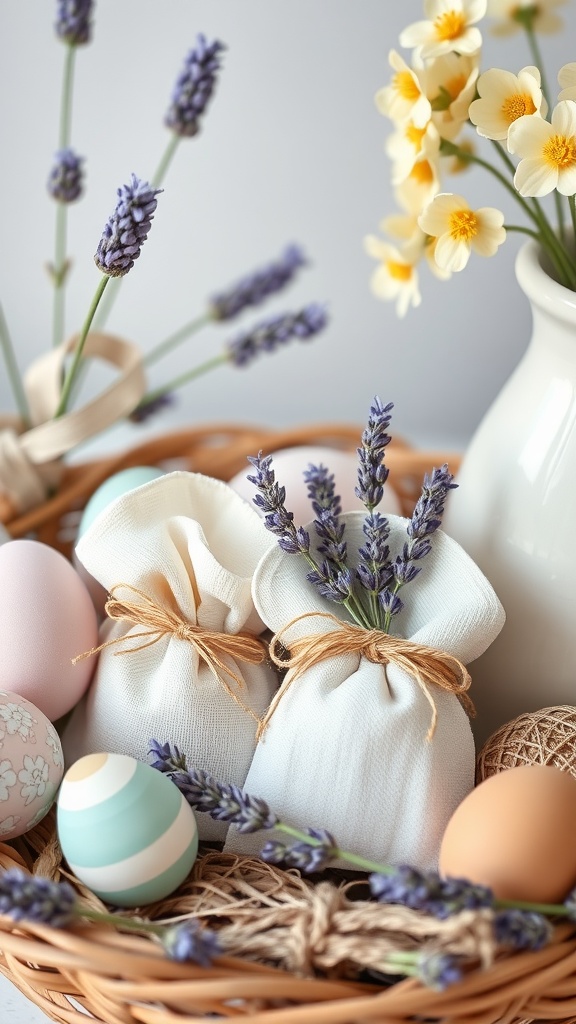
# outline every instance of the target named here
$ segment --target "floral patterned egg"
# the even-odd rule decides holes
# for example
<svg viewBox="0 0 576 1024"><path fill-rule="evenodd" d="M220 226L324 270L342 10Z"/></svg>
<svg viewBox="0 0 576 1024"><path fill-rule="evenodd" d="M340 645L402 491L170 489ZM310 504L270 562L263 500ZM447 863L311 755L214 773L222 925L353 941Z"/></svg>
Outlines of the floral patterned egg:
<svg viewBox="0 0 576 1024"><path fill-rule="evenodd" d="M0 691L0 841L11 839L32 829L47 813L54 802L64 771L63 753L58 733L47 717L31 702L12 692Z"/></svg>

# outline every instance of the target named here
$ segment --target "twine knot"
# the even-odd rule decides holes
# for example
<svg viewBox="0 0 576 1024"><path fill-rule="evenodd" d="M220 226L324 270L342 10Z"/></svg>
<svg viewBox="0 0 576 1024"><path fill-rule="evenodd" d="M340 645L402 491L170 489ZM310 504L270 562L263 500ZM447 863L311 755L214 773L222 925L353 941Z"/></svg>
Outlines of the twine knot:
<svg viewBox="0 0 576 1024"><path fill-rule="evenodd" d="M113 654L120 655L139 652L151 646L166 636L190 643L218 681L234 701L259 724L261 719L238 696L227 681L226 676L230 677L240 688L245 688L245 680L223 661L224 656L247 663L258 664L263 662L267 653L266 645L253 634L245 633L229 634L206 629L184 619L179 612L158 604L141 590L128 584L120 583L112 588L105 606L106 613L112 620L150 627L142 632L130 633L111 639L73 658L73 664L99 653L109 647L121 645ZM138 596L138 601L121 600L115 596L122 588ZM133 640L143 640L140 644L133 645Z"/></svg>
<svg viewBox="0 0 576 1024"><path fill-rule="evenodd" d="M368 629L346 622L327 612L307 612L295 618L273 636L270 642L270 658L280 669L288 669L288 673L258 728L257 738L262 736L281 699L294 681L306 671L323 660L345 654L358 653L374 663L396 665L414 678L431 706L431 722L426 738L431 741L436 729L438 713L430 687L437 686L456 695L470 717L475 715L474 705L467 693L471 680L466 667L452 654L374 629ZM287 641L286 634L298 621L318 615L335 625L336 629ZM283 648L288 654L279 654L277 648Z"/></svg>

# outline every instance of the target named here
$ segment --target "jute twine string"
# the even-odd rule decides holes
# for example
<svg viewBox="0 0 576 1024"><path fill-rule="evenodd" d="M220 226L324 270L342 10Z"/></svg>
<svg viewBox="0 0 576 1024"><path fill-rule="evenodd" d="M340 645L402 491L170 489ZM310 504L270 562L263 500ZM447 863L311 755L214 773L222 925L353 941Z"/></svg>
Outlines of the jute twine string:
<svg viewBox="0 0 576 1024"><path fill-rule="evenodd" d="M311 668L327 658L356 653L377 664L393 664L407 672L417 683L431 706L431 723L425 740L430 741L435 733L438 714L430 686L437 686L456 695L470 717L475 715L474 705L466 692L470 686L471 678L465 666L455 657L446 652L377 630L346 623L330 613L316 611L304 613L293 619L272 637L269 650L271 659L278 667L289 671L257 730L257 738L261 738L281 700L294 681ZM286 637L291 628L299 621L313 617L321 617L337 627L325 632L291 640ZM276 653L279 647L288 650L287 654Z"/></svg>
<svg viewBox="0 0 576 1024"><path fill-rule="evenodd" d="M356 973L366 968L383 971L389 953L429 948L455 953L479 961L485 969L494 961L497 951L491 910L466 911L442 921L401 906L390 906L352 897L366 883L321 881L314 885L295 870L284 871L257 858L210 851L199 856L189 877L173 895L145 908L144 915L153 920L176 921L194 916L219 932L222 947L227 954L276 965L309 977L316 971L328 971L342 964L354 965ZM42 852L34 864L34 873L57 880L65 877L75 887L83 904L94 909L105 909L105 905L66 870L54 829L41 837ZM123 909L122 914L139 917L143 911Z"/></svg>
<svg viewBox="0 0 576 1024"><path fill-rule="evenodd" d="M576 778L576 706L561 705L542 708L537 711L525 713L499 727L485 742L477 758L476 783L480 782L494 774L512 767L530 764L550 765L569 772Z"/></svg>
<svg viewBox="0 0 576 1024"><path fill-rule="evenodd" d="M150 627L144 631L113 638L73 658L73 664L99 653L106 648L122 644L114 653L120 655L136 653L153 645L166 636L190 643L231 698L259 724L260 720L253 710L245 704L227 681L227 675L241 688L245 688L245 680L222 660L222 656L227 656L236 660L252 664L261 664L267 655L266 645L251 633L228 634L205 629L186 620L178 612L157 603L141 590L126 583L119 583L112 588L104 609L111 620ZM113 596L123 589L127 590L138 596L138 602L121 600ZM140 639L145 641L140 644L126 646L127 642Z"/></svg>

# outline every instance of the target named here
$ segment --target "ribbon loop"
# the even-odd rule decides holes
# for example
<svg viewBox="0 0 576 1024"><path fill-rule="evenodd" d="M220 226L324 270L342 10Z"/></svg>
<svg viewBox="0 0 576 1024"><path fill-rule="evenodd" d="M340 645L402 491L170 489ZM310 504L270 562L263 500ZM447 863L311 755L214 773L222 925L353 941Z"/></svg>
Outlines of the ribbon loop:
<svg viewBox="0 0 576 1024"><path fill-rule="evenodd" d="M257 736L261 737L284 694L294 681L310 668L326 659L341 655L357 653L374 663L396 665L414 678L432 708L431 722L426 739L431 740L436 728L438 713L430 687L436 686L457 696L469 716L475 716L474 706L467 693L471 680L467 669L455 656L376 629L368 630L360 626L342 621L332 614L323 612L307 612L292 620L272 637L270 644L270 658L280 668L287 669L288 673L260 725ZM302 637L291 641L285 641L286 634L295 623L314 616L321 616L334 627L324 632ZM277 653L279 646L289 652L285 657Z"/></svg>
<svg viewBox="0 0 576 1024"><path fill-rule="evenodd" d="M75 657L73 663L92 656L111 646L124 645L115 651L115 655L135 653L151 646L166 636L190 643L231 698L260 725L260 720L253 710L244 703L234 691L224 676L230 677L241 688L245 688L245 681L221 659L224 655L249 664L262 664L267 654L266 645L253 634L245 633L229 634L205 629L182 618L178 612L158 604L142 591L128 584L120 583L111 589L105 609L110 619L150 627L142 632L127 634L106 641L100 645ZM121 600L113 596L122 589L130 591L140 599L136 602ZM134 640L144 640L140 645L126 644Z"/></svg>

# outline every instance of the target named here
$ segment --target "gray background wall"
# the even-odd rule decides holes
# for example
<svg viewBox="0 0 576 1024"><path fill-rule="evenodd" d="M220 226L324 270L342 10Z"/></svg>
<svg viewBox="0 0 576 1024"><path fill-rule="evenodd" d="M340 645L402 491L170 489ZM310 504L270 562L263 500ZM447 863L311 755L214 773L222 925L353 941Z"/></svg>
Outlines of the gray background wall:
<svg viewBox="0 0 576 1024"><path fill-rule="evenodd" d="M528 343L531 313L514 279L514 255L522 239L515 234L490 261L473 256L467 269L444 284L421 270L422 306L398 321L392 304L381 303L370 293L369 280L376 263L364 253L363 240L394 207L384 143L392 125L375 110L374 93L391 78L387 55L405 24L423 17L420 0L211 0L97 0L93 42L77 53L72 139L74 147L86 157L87 195L69 214L69 250L74 259L67 300L69 333L79 328L99 278L92 259L105 220L114 207L116 187L134 173L150 177L169 136L162 121L175 78L198 30L227 44L220 82L201 135L181 144L166 180L153 227L140 260L124 283L108 327L148 348L202 310L207 295L279 254L290 240L302 244L312 263L290 291L263 307L262 313L294 308L313 299L329 303L331 327L308 347L297 344L243 372L226 367L181 391L176 408L145 427L112 432L95 447L115 447L176 425L237 420L272 425L340 420L362 424L374 393L395 404L394 431L418 446L463 447ZM57 119L64 51L51 29L56 5L42 0L0 1L0 117L2 144L0 164L0 295L23 367L50 343L51 291L43 265L52 257L54 208L44 186L57 138ZM157 384L215 353L237 328L211 327L152 370ZM463 192L472 205L496 205L517 219L515 202L481 170L446 179L443 190ZM565 32L541 38L549 80L555 90L557 68L576 57L576 3L564 6ZM504 42L491 36L485 20L483 68L496 65L515 71L532 61L520 33ZM11 407L4 369L0 372L0 408ZM479 152L491 159L491 144L479 140ZM93 386L106 378L95 372Z"/></svg>

